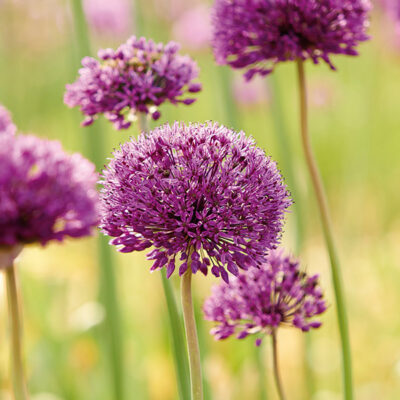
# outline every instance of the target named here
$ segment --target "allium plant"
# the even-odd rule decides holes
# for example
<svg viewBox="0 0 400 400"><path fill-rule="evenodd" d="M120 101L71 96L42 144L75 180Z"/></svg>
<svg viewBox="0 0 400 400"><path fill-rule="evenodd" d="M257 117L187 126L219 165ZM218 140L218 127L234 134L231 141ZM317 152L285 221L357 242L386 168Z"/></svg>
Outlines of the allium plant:
<svg viewBox="0 0 400 400"><path fill-rule="evenodd" d="M151 270L166 268L168 278L178 266L181 283L182 302L189 356L192 393L192 400L202 400L202 383L199 350L191 294L191 276L200 270L205 276L209 272L229 282L228 270L232 275L238 275L240 269L249 269L261 265L265 260L267 250L276 246L280 237L284 213L291 203L288 192L275 163L242 132L237 133L217 124L182 124L176 123L172 126L166 125L157 128L147 135L143 133L137 139L133 138L117 150L103 174L102 205L102 230L108 235L114 237L110 244L118 246L120 251L125 252L154 248L148 255L154 262Z"/></svg>
<svg viewBox="0 0 400 400"><path fill-rule="evenodd" d="M16 127L13 122L10 115L9 111L0 104L0 135L5 134L7 134L14 135L16 131Z"/></svg>
<svg viewBox="0 0 400 400"><path fill-rule="evenodd" d="M321 289L318 282L318 275L309 276L302 270L298 261L284 254L282 250L275 250L270 253L266 262L258 269L253 268L243 273L227 285L223 283L213 288L212 295L204 302L204 310L205 318L215 322L217 326L210 331L219 340L225 339L235 334L239 340L251 335L257 336L256 343L258 347L265 335L271 335L273 340L273 349L274 373L278 391L281 400L285 399L279 372L277 358L277 329L285 326L298 328L305 332L321 326L321 322L313 318L326 311L326 306Z"/></svg>
<svg viewBox="0 0 400 400"><path fill-rule="evenodd" d="M0 246L10 246L30 244L36 242L44 244L52 240L61 240L67 236L78 237L89 235L98 222L97 195L95 187L97 178L94 165L78 154L69 155L65 153L59 142L41 139L32 135L0 135Z"/></svg>
<svg viewBox="0 0 400 400"><path fill-rule="evenodd" d="M213 11L214 51L217 62L221 64L227 64L234 68L245 70L244 76L249 80L256 74L264 76L272 72L278 62L295 61L297 65L300 97L300 107L302 144L308 167L316 195L331 265L332 279L334 288L342 348L344 391L346 400L353 400L351 356L348 324L339 262L335 245L331 220L326 196L321 178L309 138L307 99L304 62L309 59L316 63L323 60L334 70L330 57L335 54L356 56L358 44L368 39L367 31L369 24L368 18L371 5L370 0L215 0Z"/></svg>
<svg viewBox="0 0 400 400"><path fill-rule="evenodd" d="M89 235L98 222L98 196L95 188L97 177L94 166L78 154L69 155L64 152L59 142L44 140L31 135L23 135L5 134L0 132L0 269L5 271L9 303L12 349L12 374L14 389L14 397L19 400L28 400L28 394L23 370L22 351L20 340L20 322L18 294L14 261L25 245L33 243L45 244L53 240L61 240L67 237L80 237ZM12 126L11 133L16 130Z"/></svg>
<svg viewBox="0 0 400 400"><path fill-rule="evenodd" d="M368 14L370 6L369 0L216 0L213 11L214 38L213 42L215 56L218 63L223 64L228 64L234 68L246 68L246 78L250 79L255 74L266 75L273 71L276 64L283 61L305 60L310 59L317 64L321 59L335 69L330 59L331 54L358 55L356 48L359 42L367 40Z"/></svg>
<svg viewBox="0 0 400 400"><path fill-rule="evenodd" d="M284 214L291 202L285 185L275 163L242 132L237 133L216 124L182 124L176 123L172 126L165 125L153 130L148 137L143 134L137 139L132 139L118 149L104 173L102 195L102 228L105 233L113 237L112 244L118 246L121 252L130 252L155 247L148 255L154 262L152 270L166 267L168 278L179 264L179 275L183 275L191 265L191 272L201 271L206 276L208 271L228 282L228 271L236 276L240 270L261 265L265 260L266 251L276 246L280 237Z"/></svg>
<svg viewBox="0 0 400 400"><path fill-rule="evenodd" d="M165 45L155 43L151 40L132 38L116 50L108 49L99 51L99 60L87 57L83 59L84 68L80 69L80 78L73 84L66 87L65 102L71 107L78 106L86 117L82 125L91 125L100 114L104 114L116 129L128 129L135 120L140 131L147 132L149 118L159 119L161 104L168 103L189 105L195 101L193 94L201 90L201 85L195 81L198 75L198 69L196 63L188 57L178 54L179 46L172 41ZM163 270L160 275L166 299L174 347L175 364L177 369L178 387L181 398L187 398L189 395L186 364L184 342L180 322L180 316L175 303L172 287ZM121 336L116 305L115 301L110 301L108 306L109 314L114 316L115 320L110 322L110 329L114 331L111 347L111 359L117 366L113 367L116 397L123 397L123 385L120 361L122 357ZM108 279L105 284L109 293L115 293L113 281ZM100 263L109 275L110 267L109 262L102 257ZM79 11L76 15L77 22L81 21ZM94 144L98 155L103 152ZM108 297L114 300L116 296L112 295Z"/></svg>
<svg viewBox="0 0 400 400"><path fill-rule="evenodd" d="M82 61L82 67L79 72L80 76L76 82L67 85L64 100L69 107L79 107L81 111L86 117L82 124L86 126L92 124L99 114L103 114L113 124L116 129L126 129L130 127L133 121L137 120L139 113L149 114L155 120L160 117L159 106L167 101L173 104L181 103L188 105L193 103L197 99L189 96L201 90L201 85L194 81L198 75L198 66L189 56L183 56L178 53L179 47L178 43L170 42L165 45L141 38L137 38L133 36L116 50L106 49L98 51L99 60L91 57L85 57Z"/></svg>
<svg viewBox="0 0 400 400"><path fill-rule="evenodd" d="M309 276L301 269L299 261L292 258L279 250L273 250L268 256L267 261L258 268L253 268L239 275L227 285L223 284L214 287L212 295L207 299L204 305L205 318L218 324L211 332L218 340L225 339L236 333L238 339L242 339L250 335L257 335L256 344L260 345L264 334L271 334L281 326L296 327L307 333L311 328L320 328L321 322L312 318L326 311L326 306L318 280L318 275Z"/></svg>

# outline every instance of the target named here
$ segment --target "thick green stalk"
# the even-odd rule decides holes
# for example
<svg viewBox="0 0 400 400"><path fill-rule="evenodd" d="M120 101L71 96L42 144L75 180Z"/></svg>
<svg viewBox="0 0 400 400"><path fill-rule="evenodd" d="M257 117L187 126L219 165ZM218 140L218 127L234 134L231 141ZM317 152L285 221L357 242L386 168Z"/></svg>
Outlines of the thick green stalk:
<svg viewBox="0 0 400 400"><path fill-rule="evenodd" d="M190 398L190 382L188 373L189 369L187 354L184 337L182 330L182 321L178 311L175 298L170 281L166 277L165 267L161 272L161 276L167 307L170 325L170 331L172 339L173 350L175 366L177 377L177 383L180 400L186 400Z"/></svg>
<svg viewBox="0 0 400 400"><path fill-rule="evenodd" d="M161 272L161 278L168 311L170 331L172 339L174 359L177 378L177 384L180 397L181 400L187 400L190 396L190 388L188 372L189 369L187 355L184 338L182 330L182 320L178 310L171 282L166 278L165 267ZM138 122L140 132L148 132L148 115L144 113L139 113L137 122Z"/></svg>
<svg viewBox="0 0 400 400"><path fill-rule="evenodd" d="M189 357L191 384L191 389L192 395L191 400L203 400L203 396L202 377L200 353L193 307L191 286L192 272L190 265L188 261L188 269L181 279L181 296L185 326L186 338Z"/></svg>
<svg viewBox="0 0 400 400"><path fill-rule="evenodd" d="M25 377L22 358L21 329L20 304L19 305L15 268L13 264L5 269L8 298L9 313L11 333L12 353L11 352L12 370L12 377L14 392L14 396L15 400L29 400Z"/></svg>
<svg viewBox="0 0 400 400"><path fill-rule="evenodd" d="M200 350L201 365L204 365L205 360L207 359L207 355L209 350L207 341L210 337L209 333L206 329L203 312L200 301L194 296L193 302L194 304L195 319L197 324L197 330ZM210 385L204 373L203 375L203 390L204 400L212 400L213 397L211 391Z"/></svg>
<svg viewBox="0 0 400 400"><path fill-rule="evenodd" d="M272 333L272 337L273 359L273 366L274 376L278 393L279 397L280 400L285 400L286 398L284 393L279 371L278 358L277 340L276 329L274 329Z"/></svg>
<svg viewBox="0 0 400 400"><path fill-rule="evenodd" d="M297 60L297 68L299 84L302 144L309 171L314 188L320 213L325 240L330 259L332 280L335 294L337 315L341 341L342 349L343 372L344 392L346 400L353 400L351 351L349 335L349 331L340 266L333 235L332 223L329 211L327 198L324 189L322 179L320 175L315 157L312 150L309 134L308 125L307 95L304 68L304 62L301 60Z"/></svg>
<svg viewBox="0 0 400 400"><path fill-rule="evenodd" d="M105 327L109 345L109 362L113 384L114 400L122 400L125 398L124 391L124 378L125 374L123 354L123 333L121 327L121 321L120 312L117 299L116 281L114 272L115 267L108 240L101 234L98 241L98 260L100 271L100 297L106 311ZM97 170L102 169L107 151L104 141L104 136L98 120L94 125L86 128L84 133L85 143L85 152L92 161L96 164ZM90 40L81 0L71 0L72 9L74 17L78 58L80 59L91 54Z"/></svg>
<svg viewBox="0 0 400 400"><path fill-rule="evenodd" d="M258 374L259 383L258 381L259 391L259 400L268 400L267 386L266 381L267 377L265 361L265 355L263 351L264 347L263 343L258 347L259 346L254 346L253 342L252 344L255 350L256 363Z"/></svg>

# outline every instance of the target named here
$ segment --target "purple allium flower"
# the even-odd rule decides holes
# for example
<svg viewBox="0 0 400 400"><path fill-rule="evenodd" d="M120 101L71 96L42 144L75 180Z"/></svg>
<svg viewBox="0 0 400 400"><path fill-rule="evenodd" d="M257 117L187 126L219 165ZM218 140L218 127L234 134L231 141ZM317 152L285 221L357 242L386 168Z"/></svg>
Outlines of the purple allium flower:
<svg viewBox="0 0 400 400"><path fill-rule="evenodd" d="M201 90L201 85L191 81L198 76L197 64L188 56L178 55L179 45L171 41L165 45L141 38L131 37L126 43L122 45L115 51L111 49L100 50L98 55L101 61L86 56L82 61L83 68L79 70L80 77L75 83L67 85L67 89L64 99L65 103L71 107L78 106L86 118L82 125L90 125L99 114L104 114L114 125L116 129L127 129L135 119L137 113L148 113L155 119L160 118L159 106L164 102L192 104L196 99L184 97L187 93L194 93Z"/></svg>
<svg viewBox="0 0 400 400"><path fill-rule="evenodd" d="M5 134L14 135L16 131L16 127L13 122L11 118L11 116L8 110L1 105L0 106L0 135Z"/></svg>
<svg viewBox="0 0 400 400"><path fill-rule="evenodd" d="M357 55L356 47L359 42L367 40L368 14L370 7L370 0L216 0L213 11L214 43L215 56L219 64L228 64L234 68L247 68L246 78L250 79L255 74L265 75L271 72L278 62L299 59L305 60L311 58L316 64L320 59L326 62L334 69L330 59L331 54Z"/></svg>
<svg viewBox="0 0 400 400"><path fill-rule="evenodd" d="M137 140L133 138L116 151L103 175L102 206L102 228L105 233L114 237L111 244L120 246L121 253L155 247L147 256L155 261L151 269L155 270L166 266L168 278L174 272L176 265L180 263L179 275L183 275L190 264L193 274L200 270L205 276L209 269L216 276L228 281L228 271L237 276L239 267L243 269L259 265L265 260L267 250L276 246L280 238L283 217L291 202L288 192L275 163L242 132L237 133L217 124L184 124L175 123L172 127L168 125L158 127L147 136L141 134Z"/></svg>
<svg viewBox="0 0 400 400"><path fill-rule="evenodd" d="M212 37L210 15L209 7L203 4L201 4L193 8L192 8L182 14L175 23L173 29L173 34L174 38L188 48L196 50L201 50L210 46Z"/></svg>
<svg viewBox="0 0 400 400"><path fill-rule="evenodd" d="M251 334L256 334L258 338L255 344L260 345L262 334L271 334L273 330L283 325L296 327L304 331L319 327L322 323L311 319L327 310L318 281L318 275L309 276L301 270L299 262L283 254L281 250L273 250L268 256L267 262L258 269L254 268L241 274L227 285L224 283L214 287L212 294L205 302L203 307L206 319L214 321L218 324L211 332L217 340L226 339L235 333L240 340Z"/></svg>
<svg viewBox="0 0 400 400"><path fill-rule="evenodd" d="M95 186L97 178L94 165L78 154L68 155L64 152L59 142L41 139L31 135L0 135L0 247L37 242L44 244L53 239L62 240L65 236L78 237L90 234L91 230L98 222L98 197Z"/></svg>
<svg viewBox="0 0 400 400"><path fill-rule="evenodd" d="M133 19L132 2L129 0L115 0L111 1L107 0L84 0L83 4L86 17L90 26L96 31L101 34L110 34L120 36L124 35L133 29Z"/></svg>

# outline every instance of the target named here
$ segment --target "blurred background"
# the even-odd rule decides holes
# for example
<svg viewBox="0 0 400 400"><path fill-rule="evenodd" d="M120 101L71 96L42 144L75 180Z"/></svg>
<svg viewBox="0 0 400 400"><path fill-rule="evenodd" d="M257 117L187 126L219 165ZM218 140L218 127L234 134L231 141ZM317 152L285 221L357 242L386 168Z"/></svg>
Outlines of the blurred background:
<svg viewBox="0 0 400 400"><path fill-rule="evenodd" d="M314 146L328 192L342 263L350 322L356 396L358 400L400 399L400 207L400 36L396 22L377 5L371 20L371 41L360 45L360 57L333 57L338 72L333 72L325 65L307 64L311 130ZM308 336L309 349L305 357L305 336L296 330L281 329L279 346L283 379L289 399L341 400L340 348L328 262L315 205L300 146L298 105L295 64L280 64L273 76L246 84L239 73L215 64L210 46L209 3L198 0L83 0L93 54L100 48L117 46L134 33L165 42L171 39L181 42L183 51L198 61L203 90L192 107L163 105L160 123L174 120L195 121L215 120L252 136L278 162L285 176L288 158L293 160L298 191L293 213L288 215L282 242L292 253L300 256L303 264L309 271L320 273L330 307L323 317L323 326ZM40 247L27 247L18 261L24 313L24 335L27 371L32 400L113 400L112 377L106 341L105 309L99 298L99 270L95 237ZM63 102L65 84L75 81L86 42L76 24L72 5L77 0L0 0L0 102L11 111L19 130L58 140L70 151L90 152L90 146L101 134L107 148L104 163L114 147L137 133L137 127L118 132L102 120L96 121L97 131L80 128L80 111L68 109ZM127 399L172 400L178 398L165 303L158 273L149 274L150 263L144 253L120 254L112 252L123 332L124 385ZM215 342L208 332L212 326L198 315L208 400L277 399L272 379L269 339L257 350L252 339ZM0 400L10 400L8 319L4 283L0 282ZM196 275L194 281L196 300L199 309L216 279ZM303 240L299 248L295 213L301 208ZM179 278L172 278L179 301ZM260 381L267 387L267 398L260 393ZM281 136L284 131L289 139L282 147Z"/></svg>

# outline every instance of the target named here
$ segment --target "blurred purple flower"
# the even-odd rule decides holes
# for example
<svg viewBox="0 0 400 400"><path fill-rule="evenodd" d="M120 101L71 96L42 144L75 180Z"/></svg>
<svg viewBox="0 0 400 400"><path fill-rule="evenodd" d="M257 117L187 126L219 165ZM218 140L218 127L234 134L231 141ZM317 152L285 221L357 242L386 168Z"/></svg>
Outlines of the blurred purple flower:
<svg viewBox="0 0 400 400"><path fill-rule="evenodd" d="M193 274L200 270L205 276L209 269L216 276L228 281L228 274L225 268L234 275L238 275L238 267L244 269L260 265L265 259L266 252L277 245L280 238L283 217L291 202L288 192L275 163L242 132L237 133L217 124L175 124L171 127L166 125L157 128L146 136L142 133L137 140L133 138L116 151L104 173L102 195L102 228L105 234L115 237L110 244L120 246L120 252L130 252L155 247L147 256L155 261L151 270L166 267L168 278L174 272L176 265L180 261L179 275L184 275L190 263Z"/></svg>
<svg viewBox="0 0 400 400"><path fill-rule="evenodd" d="M175 23L173 29L173 37L187 48L195 50L200 50L207 48L211 45L211 36L212 38L211 28L210 11L209 7L203 4L201 4L183 13Z"/></svg>
<svg viewBox="0 0 400 400"><path fill-rule="evenodd" d="M245 80L242 76L235 76L233 84L233 89L236 102L242 105L253 105L262 103L268 100L268 89L266 85L265 86L265 81L260 78L256 77L250 81Z"/></svg>
<svg viewBox="0 0 400 400"><path fill-rule="evenodd" d="M388 26L385 24L384 30L388 37L392 36L392 40L394 43L395 47L400 48L400 0L379 0L378 2L382 8L389 22Z"/></svg>
<svg viewBox="0 0 400 400"><path fill-rule="evenodd" d="M13 122L9 111L1 105L0 106L0 135L5 134L14 135L16 131L16 127Z"/></svg>
<svg viewBox="0 0 400 400"><path fill-rule="evenodd" d="M190 93L195 93L201 90L201 85L192 81L199 75L197 65L190 57L177 54L180 46L172 41L165 45L141 38L131 37L126 43L122 45L115 51L111 49L100 50L98 54L100 61L90 57L85 57L82 61L83 68L79 72L80 76L75 83L67 85L64 100L67 105L71 107L78 106L86 118L82 125L90 125L99 114L104 114L108 120L112 122L116 129L126 129L135 121L137 112L151 114L153 119L157 119L161 116L158 108L164 102L191 104L197 99L182 97Z"/></svg>
<svg viewBox="0 0 400 400"><path fill-rule="evenodd" d="M91 28L101 34L107 34L115 36L116 35L120 37L127 34L133 30L133 17L132 2L129 0L84 0L83 4L86 17Z"/></svg>
<svg viewBox="0 0 400 400"><path fill-rule="evenodd" d="M315 316L322 314L327 308L318 281L318 274L310 277L299 267L299 262L282 253L282 250L274 250L268 256L268 260L259 268L253 268L243 273L227 285L223 283L213 287L212 295L205 301L204 308L205 318L218 324L211 332L217 340L225 339L236 333L239 340L253 334L257 335L256 345L260 345L263 334L272 334L272 331L280 326L293 326L305 331L319 327L321 323L311 319Z"/></svg>
<svg viewBox="0 0 400 400"><path fill-rule="evenodd" d="M0 247L18 245L35 242L46 243L51 240L62 240L65 236L78 237L89 235L98 222L98 196L95 188L97 177L94 165L78 154L69 155L64 152L59 142L41 139L31 135L0 135Z"/></svg>
<svg viewBox="0 0 400 400"><path fill-rule="evenodd" d="M153 0L154 5L153 6L156 12L160 18L172 21L176 21L184 12L193 8L198 4L198 0Z"/></svg>
<svg viewBox="0 0 400 400"><path fill-rule="evenodd" d="M213 26L214 34L213 43L215 56L218 63L227 64L234 68L247 68L246 78L251 79L254 74L268 75L279 62L298 59L312 59L314 63L318 63L320 59L325 61L334 69L330 59L331 54L357 55L356 47L360 41L364 41L369 38L366 33L370 4L369 0L216 0L213 11Z"/></svg>

